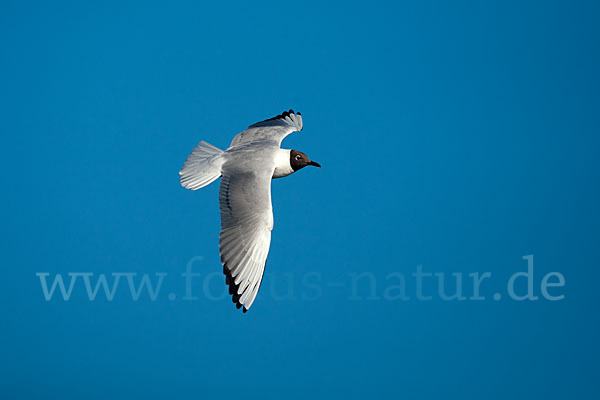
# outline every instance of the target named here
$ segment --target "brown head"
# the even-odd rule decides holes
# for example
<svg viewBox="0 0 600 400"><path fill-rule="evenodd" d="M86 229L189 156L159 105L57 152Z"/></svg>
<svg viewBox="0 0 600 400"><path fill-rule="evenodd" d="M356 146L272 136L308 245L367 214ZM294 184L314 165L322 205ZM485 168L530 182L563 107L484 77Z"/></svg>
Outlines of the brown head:
<svg viewBox="0 0 600 400"><path fill-rule="evenodd" d="M294 172L299 170L309 165L317 167L321 167L322 166L318 163L310 160L307 155L299 151L295 150L291 150L290 155L290 163L292 168Z"/></svg>

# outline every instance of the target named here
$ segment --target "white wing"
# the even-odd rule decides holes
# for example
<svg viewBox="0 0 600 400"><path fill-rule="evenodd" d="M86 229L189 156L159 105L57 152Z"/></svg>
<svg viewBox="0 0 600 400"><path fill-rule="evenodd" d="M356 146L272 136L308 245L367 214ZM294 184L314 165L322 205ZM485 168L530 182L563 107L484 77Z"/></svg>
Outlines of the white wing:
<svg viewBox="0 0 600 400"><path fill-rule="evenodd" d="M229 286L229 293L233 295L233 301L239 309L244 305L244 313L251 307L261 284L270 243L273 218L271 200L271 181L274 168L250 169L228 167L227 162L223 168L223 172L219 195L220 203L222 229L220 235L220 249L221 261L224 267L223 271L226 276L226 282Z"/></svg>
<svg viewBox="0 0 600 400"><path fill-rule="evenodd" d="M303 126L301 113L295 113L292 109L274 117L254 124L248 127L248 129L235 136L231 142L230 147L243 143L247 143L262 140L273 140L280 144L283 139L292 132L301 131Z"/></svg>

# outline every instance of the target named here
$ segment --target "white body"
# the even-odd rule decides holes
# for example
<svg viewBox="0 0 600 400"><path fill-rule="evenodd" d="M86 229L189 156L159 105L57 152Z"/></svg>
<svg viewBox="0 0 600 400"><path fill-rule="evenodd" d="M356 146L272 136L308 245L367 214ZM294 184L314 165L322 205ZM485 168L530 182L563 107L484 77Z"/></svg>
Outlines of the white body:
<svg viewBox="0 0 600 400"><path fill-rule="evenodd" d="M287 176L293 173L294 171L292 167L290 162L291 158L290 157L291 149L279 149L275 155L275 169L273 174L273 178L279 178Z"/></svg>

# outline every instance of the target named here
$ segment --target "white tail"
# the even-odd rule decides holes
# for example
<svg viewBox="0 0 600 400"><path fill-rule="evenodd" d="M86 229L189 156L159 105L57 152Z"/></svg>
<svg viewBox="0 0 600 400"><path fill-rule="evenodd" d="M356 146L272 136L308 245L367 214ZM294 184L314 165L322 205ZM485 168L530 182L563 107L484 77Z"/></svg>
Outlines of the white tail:
<svg viewBox="0 0 600 400"><path fill-rule="evenodd" d="M182 186L188 189L195 190L206 186L221 176L221 167L224 161L222 155L224 152L216 147L206 142L201 141L188 157L180 173L180 182Z"/></svg>

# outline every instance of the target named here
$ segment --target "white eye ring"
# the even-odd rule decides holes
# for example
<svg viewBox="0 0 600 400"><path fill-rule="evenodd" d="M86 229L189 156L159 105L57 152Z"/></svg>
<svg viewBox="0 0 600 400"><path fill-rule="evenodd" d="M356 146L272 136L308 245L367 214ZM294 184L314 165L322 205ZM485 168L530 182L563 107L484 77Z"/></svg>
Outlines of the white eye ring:
<svg viewBox="0 0 600 400"><path fill-rule="evenodd" d="M295 159L298 160L302 159L301 158L301 156L300 155L296 155Z"/></svg>

